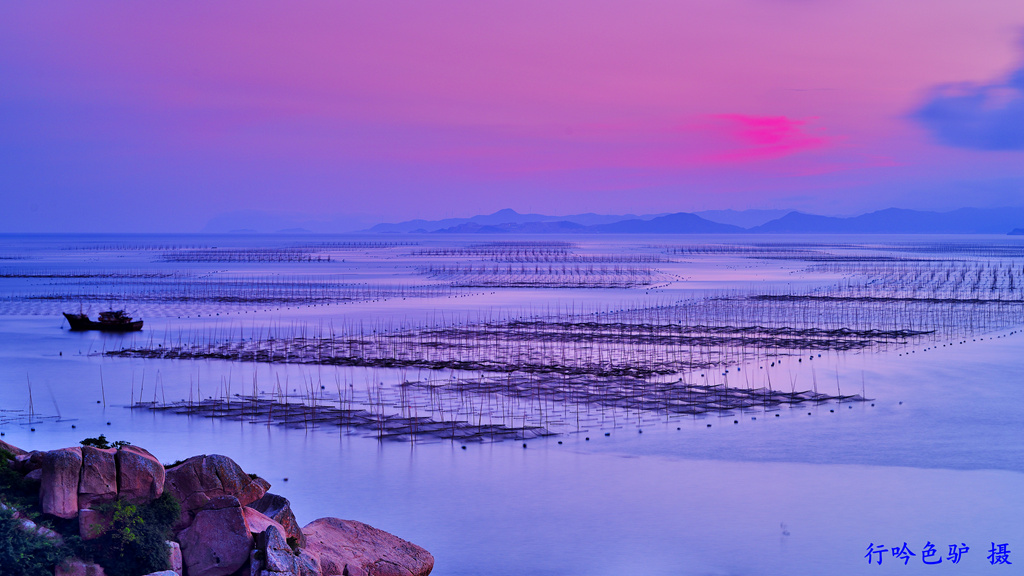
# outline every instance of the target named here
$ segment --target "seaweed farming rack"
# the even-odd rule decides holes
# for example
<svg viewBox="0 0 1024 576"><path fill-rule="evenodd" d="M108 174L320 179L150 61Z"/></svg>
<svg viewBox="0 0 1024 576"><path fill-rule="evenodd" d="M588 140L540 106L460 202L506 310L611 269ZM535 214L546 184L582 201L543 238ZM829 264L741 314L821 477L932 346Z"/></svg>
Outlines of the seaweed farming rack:
<svg viewBox="0 0 1024 576"><path fill-rule="evenodd" d="M674 419L712 415L728 416L738 412L773 412L789 406L833 402L850 403L867 401L862 395L830 395L813 391L739 388L722 385L688 384L681 381L655 382L630 378L548 378L511 374L501 377L450 378L400 383L390 388L379 384L367 388L360 398L352 388L338 385L336 394L329 395L310 381L303 395L265 394L238 395L194 401L158 402L135 402L133 409L230 420L303 429L334 428L389 440L413 441L444 440L463 442L487 442L530 439L554 435L620 427L627 422L642 422L645 418Z"/></svg>

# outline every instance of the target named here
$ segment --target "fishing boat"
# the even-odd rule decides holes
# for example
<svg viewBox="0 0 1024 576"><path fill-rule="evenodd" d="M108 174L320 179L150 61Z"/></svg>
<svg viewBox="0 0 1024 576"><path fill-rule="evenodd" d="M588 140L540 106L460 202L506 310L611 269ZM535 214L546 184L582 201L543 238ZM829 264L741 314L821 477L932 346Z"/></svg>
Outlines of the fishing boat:
<svg viewBox="0 0 1024 576"><path fill-rule="evenodd" d="M117 332L128 332L141 330L143 326L143 320L133 320L124 310L100 312L98 320L94 321L89 319L88 315L82 312L76 313L63 313L73 331L95 330Z"/></svg>

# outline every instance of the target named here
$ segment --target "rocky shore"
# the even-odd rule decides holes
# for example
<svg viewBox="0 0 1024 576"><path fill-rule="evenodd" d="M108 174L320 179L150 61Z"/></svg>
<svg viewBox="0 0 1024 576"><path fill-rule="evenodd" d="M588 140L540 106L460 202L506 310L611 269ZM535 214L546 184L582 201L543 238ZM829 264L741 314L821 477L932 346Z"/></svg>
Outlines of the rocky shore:
<svg viewBox="0 0 1024 576"><path fill-rule="evenodd" d="M198 455L166 467L144 448L129 445L107 448L86 445L46 451L26 451L1 441L0 448L12 457L4 465L20 477L20 486L39 487L35 521L64 526L60 534L31 519L32 514L11 504L0 503L5 514L14 515L25 538L43 538L61 544L77 522L77 537L84 541L137 542L142 520L134 520L138 510L157 505L176 514L167 521L169 535L158 554L166 554L166 570L147 573L151 576L426 576L433 568L434 559L428 551L389 533L357 521L323 517L301 527L285 497L269 492L269 482L246 472L230 458L220 455ZM54 566L54 576L108 576L102 563L70 556Z"/></svg>

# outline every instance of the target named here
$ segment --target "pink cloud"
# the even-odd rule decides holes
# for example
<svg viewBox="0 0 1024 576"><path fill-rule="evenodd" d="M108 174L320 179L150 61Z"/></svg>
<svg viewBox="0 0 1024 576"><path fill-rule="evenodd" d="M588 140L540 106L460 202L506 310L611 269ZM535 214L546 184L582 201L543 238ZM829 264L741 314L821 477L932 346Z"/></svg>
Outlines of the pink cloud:
<svg viewBox="0 0 1024 576"><path fill-rule="evenodd" d="M807 133L805 127L809 121L789 118L785 116L754 116L738 114L721 114L710 117L716 121L700 127L727 149L703 156L702 161L709 163L744 163L754 161L787 157L801 152L823 148L832 144L834 140L821 136Z"/></svg>

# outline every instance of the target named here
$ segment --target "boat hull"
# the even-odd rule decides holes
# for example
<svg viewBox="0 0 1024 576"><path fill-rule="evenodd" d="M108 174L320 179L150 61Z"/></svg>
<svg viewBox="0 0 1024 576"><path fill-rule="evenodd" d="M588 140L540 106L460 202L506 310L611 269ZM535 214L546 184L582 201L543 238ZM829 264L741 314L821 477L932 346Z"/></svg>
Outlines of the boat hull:
<svg viewBox="0 0 1024 576"><path fill-rule="evenodd" d="M64 313L63 315L67 320L72 331L77 331L96 330L110 332L128 332L141 330L143 326L143 320L128 322L111 323L92 321L84 314L74 314Z"/></svg>

